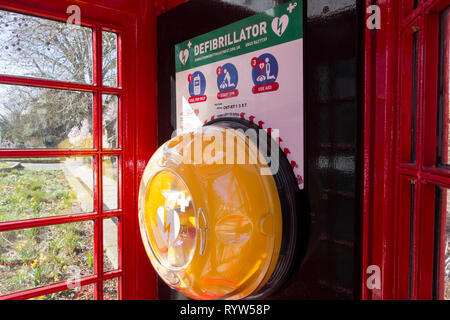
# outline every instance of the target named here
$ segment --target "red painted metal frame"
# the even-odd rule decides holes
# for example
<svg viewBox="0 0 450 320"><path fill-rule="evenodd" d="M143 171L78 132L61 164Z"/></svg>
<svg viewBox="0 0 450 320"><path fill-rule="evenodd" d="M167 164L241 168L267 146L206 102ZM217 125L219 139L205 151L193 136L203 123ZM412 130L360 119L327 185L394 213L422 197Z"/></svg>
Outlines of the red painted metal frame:
<svg viewBox="0 0 450 320"><path fill-rule="evenodd" d="M141 0L131 3L127 1L118 1L111 5L104 5L102 0L82 1L18 0L12 1L0 0L0 8L62 21L67 20L66 9L75 2L81 9L83 26L93 28L94 70L95 84L89 85L1 75L0 83L94 92L94 148L87 150L0 150L0 157L94 156L94 213L11 222L0 223L0 232L11 230L90 220L94 221L95 237L95 274L81 279L81 285L96 284L95 299L103 299L103 281L115 278L119 279L119 298L128 299L156 299L156 275L147 259L139 237L137 217L137 188L146 162L157 146L156 127L156 88L153 83L156 78L156 54L154 50L156 41L155 9L147 1ZM102 30L118 33L118 52L119 56L118 73L119 88L111 88L102 86L101 35ZM119 120L118 139L119 148L115 150L102 150L102 117L101 106L103 93L119 95ZM119 156L119 209L103 213L102 200L102 156ZM103 220L112 217L119 217L119 270L103 273ZM0 299L26 299L56 292L67 289L66 283L56 283L51 285L2 296ZM141 56L144 51L146 56Z"/></svg>
<svg viewBox="0 0 450 320"><path fill-rule="evenodd" d="M141 0L139 9L141 13L138 17L138 40L135 52L136 60L139 67L137 72L136 93L137 112L135 130L135 182L134 208L135 216L134 222L135 240L135 274L136 272L135 297L138 299L157 299L157 276L152 267L147 255L138 230L137 212L138 212L137 194L140 182L147 163L158 147L157 130L158 121L157 104L157 58L156 9L153 2ZM127 162L124 169L127 170ZM131 249L127 245L127 250Z"/></svg>
<svg viewBox="0 0 450 320"><path fill-rule="evenodd" d="M397 33L386 30L395 28L398 24L397 17L398 8L390 1L375 1L381 12L382 30L370 30L366 27L365 38L365 86L364 99L365 103L364 112L364 176L362 234L362 272L361 295L362 299L392 299L394 283L393 275L394 271L393 233L395 201L392 196L394 188L394 127L394 110L391 106L395 103L395 97L390 89L395 87L396 81ZM369 275L365 271L372 265L380 266L381 272L381 288L369 290L366 283ZM366 7L372 6L374 1L366 0ZM370 18L368 12L366 19Z"/></svg>
<svg viewBox="0 0 450 320"><path fill-rule="evenodd" d="M392 1L388 0L366 0L366 6L377 5L381 8L382 25L380 30L366 30L365 55L364 178L363 225L363 250L362 255L363 275L369 265L377 265L381 268L382 285L381 289L369 290L366 285L367 277L363 277L361 285L363 299L409 299L409 277L412 277L412 299L431 299L433 295L433 255L434 244L435 190L435 186L450 187L450 169L436 165L436 151L437 147L436 128L438 111L437 94L438 42L439 13L449 4L449 0L422 0L417 8L413 10L413 0ZM405 45L405 40L410 39L411 28L417 26L419 31L417 133L416 151L417 159L415 164L406 163L410 149L410 141L408 135L402 134L404 125L408 129L410 120L411 104L410 86L407 82L412 69L411 60L412 53L409 45ZM413 242L410 241L410 210L411 202L408 187L409 180L415 181L415 202ZM411 248L413 253L412 275L410 274L409 255Z"/></svg>

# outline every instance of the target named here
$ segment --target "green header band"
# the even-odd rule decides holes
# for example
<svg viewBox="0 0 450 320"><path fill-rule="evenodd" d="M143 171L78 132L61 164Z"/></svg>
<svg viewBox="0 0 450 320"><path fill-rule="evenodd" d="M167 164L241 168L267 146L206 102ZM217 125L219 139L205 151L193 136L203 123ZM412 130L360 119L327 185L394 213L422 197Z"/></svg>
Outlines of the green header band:
<svg viewBox="0 0 450 320"><path fill-rule="evenodd" d="M230 58L303 38L303 0L296 0L276 7L205 34L178 44L175 47L175 53L176 73Z"/></svg>

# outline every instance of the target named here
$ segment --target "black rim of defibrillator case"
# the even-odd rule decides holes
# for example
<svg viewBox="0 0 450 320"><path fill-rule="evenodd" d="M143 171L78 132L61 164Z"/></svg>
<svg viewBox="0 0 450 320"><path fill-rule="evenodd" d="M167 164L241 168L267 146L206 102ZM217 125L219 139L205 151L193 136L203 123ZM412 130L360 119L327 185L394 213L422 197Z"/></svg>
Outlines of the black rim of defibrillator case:
<svg viewBox="0 0 450 320"><path fill-rule="evenodd" d="M300 256L299 229L300 231L299 206L299 187L290 163L280 148L279 151L279 170L273 176L277 187L282 211L282 241L278 260L275 268L267 283L261 288L245 299L263 299L268 297L280 289L292 275L296 266L299 262L297 258ZM250 129L261 130L257 125L247 120L236 118L218 118L207 123L203 126L208 126L212 125L245 130ZM267 135L267 154L271 155L271 137ZM259 136L257 134L259 148Z"/></svg>

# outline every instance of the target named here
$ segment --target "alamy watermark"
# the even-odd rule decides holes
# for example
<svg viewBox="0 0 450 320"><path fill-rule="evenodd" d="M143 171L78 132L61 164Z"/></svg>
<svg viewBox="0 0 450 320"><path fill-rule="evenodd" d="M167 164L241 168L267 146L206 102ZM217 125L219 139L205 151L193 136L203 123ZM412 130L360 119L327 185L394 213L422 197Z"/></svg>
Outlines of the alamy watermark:
<svg viewBox="0 0 450 320"><path fill-rule="evenodd" d="M366 25L369 30L377 30L381 29L381 10L379 6L375 5L372 5L367 7L366 13L370 16L367 18Z"/></svg>
<svg viewBox="0 0 450 320"><path fill-rule="evenodd" d="M81 288L81 270L79 267L75 266L69 266L67 269L68 279L67 277L66 284L68 289L77 291L78 292Z"/></svg>
<svg viewBox="0 0 450 320"><path fill-rule="evenodd" d="M373 290L377 289L377 290L381 289L381 268L377 265L369 265L366 272L369 276L366 281L366 285L369 290Z"/></svg>
<svg viewBox="0 0 450 320"><path fill-rule="evenodd" d="M73 25L80 26L81 24L81 10L79 6L75 5L71 5L67 8L66 12L69 16L67 20L67 24L70 26Z"/></svg>

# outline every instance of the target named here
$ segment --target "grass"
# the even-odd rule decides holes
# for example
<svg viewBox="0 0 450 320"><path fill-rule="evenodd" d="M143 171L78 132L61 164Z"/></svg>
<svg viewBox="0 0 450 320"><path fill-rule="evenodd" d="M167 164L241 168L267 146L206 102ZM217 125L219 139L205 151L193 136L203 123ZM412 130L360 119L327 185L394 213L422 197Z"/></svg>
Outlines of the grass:
<svg viewBox="0 0 450 320"><path fill-rule="evenodd" d="M2 268L0 280L0 295L71 279L93 274L93 267L88 261L93 251L93 222L81 222L69 224L5 232L0 235L0 250L2 254L0 264ZM73 292L67 291L66 295L73 295ZM76 272L70 271L75 266Z"/></svg>
<svg viewBox="0 0 450 320"><path fill-rule="evenodd" d="M0 232L0 295L2 295L69 279L74 276L68 272L74 265L79 271L78 276L89 275L93 274L93 241L94 237L93 223L89 221L75 223L34 228L4 232ZM76 197L66 179L62 170L44 171L16 170L9 172L0 172L0 221L11 221L50 216L71 214L71 206ZM40 299L83 299L83 294L73 290L66 290Z"/></svg>
<svg viewBox="0 0 450 320"><path fill-rule="evenodd" d="M7 221L12 221L50 216L71 214L71 208L72 204L76 199L76 195L65 180L63 171L59 170L51 171L12 170L11 172L0 172L0 222Z"/></svg>

